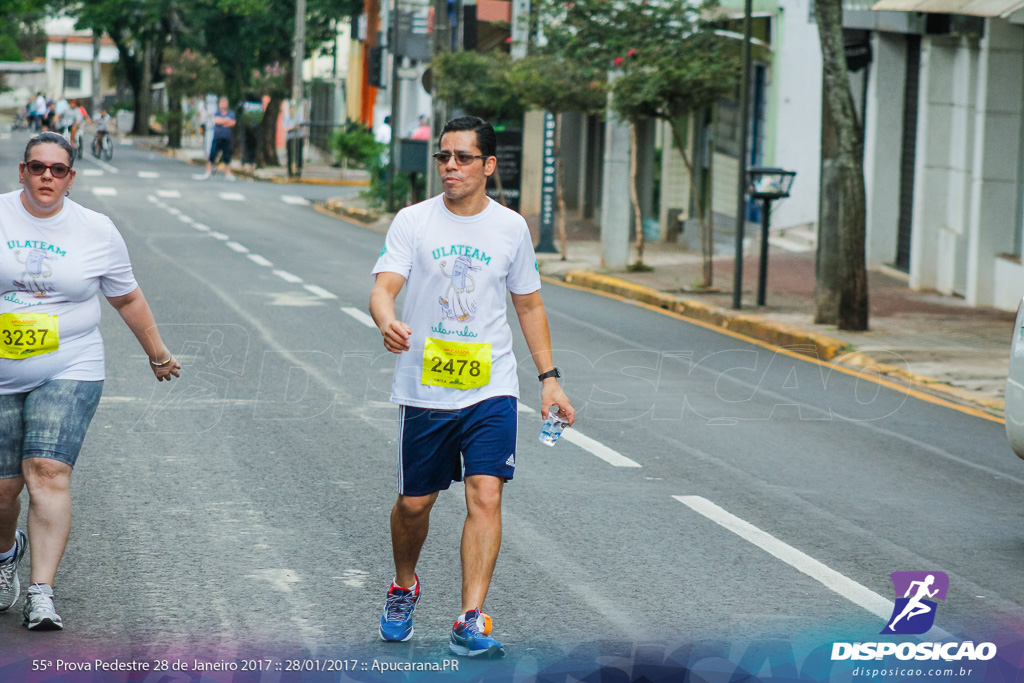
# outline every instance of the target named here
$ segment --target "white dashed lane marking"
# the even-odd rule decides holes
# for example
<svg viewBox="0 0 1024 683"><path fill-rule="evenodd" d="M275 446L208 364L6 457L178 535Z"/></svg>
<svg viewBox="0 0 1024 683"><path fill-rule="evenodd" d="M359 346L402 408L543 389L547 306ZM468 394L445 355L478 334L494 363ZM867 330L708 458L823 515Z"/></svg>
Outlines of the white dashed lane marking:
<svg viewBox="0 0 1024 683"><path fill-rule="evenodd" d="M337 299L338 297L331 292L316 285L310 284L306 284L302 286L308 291L321 298L328 299Z"/></svg>
<svg viewBox="0 0 1024 683"><path fill-rule="evenodd" d="M219 232L211 231L209 234L210 236L222 241L226 241L230 239L228 235Z"/></svg>
<svg viewBox="0 0 1024 683"><path fill-rule="evenodd" d="M95 196L117 196L118 193L116 188L110 187L95 187L91 190Z"/></svg>
<svg viewBox="0 0 1024 683"><path fill-rule="evenodd" d="M164 198L181 198L181 192L176 190L157 190L157 196Z"/></svg>
<svg viewBox="0 0 1024 683"><path fill-rule="evenodd" d="M78 173L84 176L91 177L96 177L103 176L105 172L103 170L99 169L86 168L79 171Z"/></svg>
<svg viewBox="0 0 1024 683"><path fill-rule="evenodd" d="M359 322L371 328L376 328L376 325L371 317L366 313L358 308L350 307L341 307L341 310Z"/></svg>
<svg viewBox="0 0 1024 683"><path fill-rule="evenodd" d="M235 241L230 241L226 243L229 248L239 253L248 253L248 248Z"/></svg>
<svg viewBox="0 0 1024 683"><path fill-rule="evenodd" d="M160 175L158 172L148 171L138 171L138 177L144 179L156 179L160 177Z"/></svg>
<svg viewBox="0 0 1024 683"><path fill-rule="evenodd" d="M295 275L287 271L281 270L274 270L273 273L282 279L290 283L300 283L303 281L301 277Z"/></svg>
<svg viewBox="0 0 1024 683"><path fill-rule="evenodd" d="M248 254L247 258L248 258L252 261L258 265L265 267L269 267L273 265L273 263L260 255L256 254Z"/></svg>
<svg viewBox="0 0 1024 683"><path fill-rule="evenodd" d="M228 201L244 201L246 197L242 194L238 193L233 193L223 192L219 193L219 197L223 200Z"/></svg>
<svg viewBox="0 0 1024 683"><path fill-rule="evenodd" d="M281 200L288 204L295 205L307 206L310 204L309 200L302 197L291 195L282 195Z"/></svg>
<svg viewBox="0 0 1024 683"><path fill-rule="evenodd" d="M640 468L640 464L610 448L572 428L567 428L562 433L560 438L574 444L614 466L621 467ZM520 402L517 411L525 414L532 414L538 411Z"/></svg>

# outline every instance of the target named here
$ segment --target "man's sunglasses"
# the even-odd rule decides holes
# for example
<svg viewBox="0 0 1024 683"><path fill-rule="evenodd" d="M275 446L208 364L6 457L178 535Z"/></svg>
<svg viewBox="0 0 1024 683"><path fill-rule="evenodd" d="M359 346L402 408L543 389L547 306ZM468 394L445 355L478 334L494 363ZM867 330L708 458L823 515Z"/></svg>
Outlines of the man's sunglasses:
<svg viewBox="0 0 1024 683"><path fill-rule="evenodd" d="M48 168L53 177L60 179L67 177L71 171L71 167L62 163L56 163L48 165L40 161L34 160L25 163L26 170L31 174L37 176L42 176Z"/></svg>
<svg viewBox="0 0 1024 683"><path fill-rule="evenodd" d="M485 159L490 158L486 155L474 155L466 153L457 153L453 154L448 152L439 152L432 155L436 162L443 165L448 163L454 155L458 166L464 166L470 164L476 159Z"/></svg>

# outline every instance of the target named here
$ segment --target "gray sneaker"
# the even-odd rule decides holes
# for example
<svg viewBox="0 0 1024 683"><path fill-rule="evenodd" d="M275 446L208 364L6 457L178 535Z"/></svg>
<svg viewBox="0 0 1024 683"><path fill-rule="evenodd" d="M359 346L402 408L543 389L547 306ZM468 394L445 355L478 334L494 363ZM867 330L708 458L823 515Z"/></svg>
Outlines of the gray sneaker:
<svg viewBox="0 0 1024 683"><path fill-rule="evenodd" d="M17 571L19 563L26 551L28 544L27 536L22 530L16 530L15 537L15 552L14 557L0 564L0 613L9 609L17 602L20 595L20 583Z"/></svg>
<svg viewBox="0 0 1024 683"><path fill-rule="evenodd" d="M53 600L53 590L51 586L39 583L30 585L27 591L23 614L24 618L23 625L30 630L46 631L51 630L63 630L63 624L61 618L55 611Z"/></svg>

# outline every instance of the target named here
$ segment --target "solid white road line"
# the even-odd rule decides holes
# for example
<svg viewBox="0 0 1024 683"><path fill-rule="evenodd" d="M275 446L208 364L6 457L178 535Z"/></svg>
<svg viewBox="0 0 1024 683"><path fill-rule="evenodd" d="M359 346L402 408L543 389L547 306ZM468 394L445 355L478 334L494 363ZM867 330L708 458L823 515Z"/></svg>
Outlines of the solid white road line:
<svg viewBox="0 0 1024 683"><path fill-rule="evenodd" d="M226 246L235 251L239 253L248 253L248 248L235 241L227 241Z"/></svg>
<svg viewBox="0 0 1024 683"><path fill-rule="evenodd" d="M288 204L295 205L307 206L310 204L309 200L302 197L291 195L282 195L281 200Z"/></svg>
<svg viewBox="0 0 1024 683"><path fill-rule="evenodd" d="M244 201L245 197L243 194L237 193L221 192L223 193L219 193L219 197L223 200L228 201Z"/></svg>
<svg viewBox="0 0 1024 683"><path fill-rule="evenodd" d="M337 299L338 297L331 292L316 285L306 284L302 286L308 291L321 298L328 299Z"/></svg>
<svg viewBox="0 0 1024 683"><path fill-rule="evenodd" d="M257 254L248 254L247 258L248 258L260 266L269 267L273 265L273 263L265 258Z"/></svg>
<svg viewBox="0 0 1024 683"><path fill-rule="evenodd" d="M894 603L794 548L700 496L677 496L673 497L697 512L800 571L857 605L885 620L891 616Z"/></svg>
<svg viewBox="0 0 1024 683"><path fill-rule="evenodd" d="M618 467L640 468L640 464L578 431L569 428L562 432L561 438L580 447L612 465Z"/></svg>
<svg viewBox="0 0 1024 683"><path fill-rule="evenodd" d="M570 428L562 432L561 438L578 446L614 466L621 467L631 467L640 468L640 464L593 439L575 430ZM518 412L528 414L536 413L537 411L531 407L520 402L518 406Z"/></svg>
<svg viewBox="0 0 1024 683"><path fill-rule="evenodd" d="M274 270L273 273L279 277L287 282L292 283L302 283L302 278L291 273L283 270Z"/></svg>
<svg viewBox="0 0 1024 683"><path fill-rule="evenodd" d="M371 317L365 312L357 308L351 307L341 307L341 310L361 323L371 328L376 328L376 325Z"/></svg>
<svg viewBox="0 0 1024 683"><path fill-rule="evenodd" d="M116 188L110 187L95 187L91 189L91 190L94 195L99 196L117 196L118 193Z"/></svg>
<svg viewBox="0 0 1024 683"><path fill-rule="evenodd" d="M182 196L180 191L174 190L157 190L157 196L165 198L181 198Z"/></svg>

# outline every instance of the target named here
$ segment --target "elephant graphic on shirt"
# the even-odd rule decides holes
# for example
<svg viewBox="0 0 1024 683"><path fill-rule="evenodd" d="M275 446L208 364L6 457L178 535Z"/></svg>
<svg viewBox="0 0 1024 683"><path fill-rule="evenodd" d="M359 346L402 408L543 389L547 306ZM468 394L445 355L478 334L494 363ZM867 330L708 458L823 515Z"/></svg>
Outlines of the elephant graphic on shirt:
<svg viewBox="0 0 1024 683"><path fill-rule="evenodd" d="M52 268L47 262L58 258L42 249L33 249L28 252L26 257L22 259L21 250L14 250L14 255L17 261L26 267L21 275L22 281L14 280L13 284L21 290L34 292L37 297L45 296L47 292L53 292L55 287L44 279L52 277Z"/></svg>
<svg viewBox="0 0 1024 683"><path fill-rule="evenodd" d="M449 283L444 294L438 298L442 308L442 315L448 319L463 322L471 321L477 309L476 305L468 295L475 291L475 281L470 272L480 270L481 266L473 266L471 260L464 256L459 256L453 264L450 276L445 269L447 262L442 260L439 265L444 278L449 278Z"/></svg>

